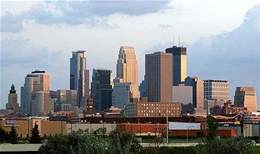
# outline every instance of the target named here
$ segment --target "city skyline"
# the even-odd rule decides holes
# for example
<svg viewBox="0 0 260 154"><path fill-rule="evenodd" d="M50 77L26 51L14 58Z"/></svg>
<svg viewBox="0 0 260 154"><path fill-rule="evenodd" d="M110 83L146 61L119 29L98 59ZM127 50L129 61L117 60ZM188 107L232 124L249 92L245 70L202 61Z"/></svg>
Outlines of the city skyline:
<svg viewBox="0 0 260 154"><path fill-rule="evenodd" d="M36 69L43 70L51 74L51 90L64 89L69 89L69 59L73 50L86 50L87 65L89 70L96 68L102 68L111 69L115 76L115 66L117 58L118 47L123 45L132 46L135 48L139 69L139 84L144 77L144 54L162 51L172 46L178 42L176 38L181 37L180 45L187 47L188 71L187 75L196 76L202 79L224 79L229 81L230 85L230 98L232 99L235 93L235 87L244 86L254 86L259 100L260 88L260 84L258 79L260 75L259 60L260 29L259 20L260 1L221 2L192 2L190 5L189 2L170 1L158 2L157 7L148 7L142 11L137 8L132 11L125 9L126 11L115 8L110 12L104 12L99 14L94 11L92 13L98 16L99 22L95 21L96 25L89 25L89 23L82 23L81 20L74 22L70 21L71 14L66 12L66 7L63 3L53 2L46 3L41 1L36 1L23 3L6 1L1 3L1 71L1 101L0 108L5 108L5 105L8 101L8 93L11 85L14 84L16 88L19 99L20 97L20 88L23 84L24 76L29 72ZM40 16L50 11L53 17L48 20L41 20ZM64 11L63 18L53 13L53 9L56 11ZM138 7L129 1L128 7ZM69 4L74 12L79 5L73 7ZM232 6L234 11L229 11L228 6ZM41 11L38 16L33 14L37 14L36 10ZM8 26L8 22L11 25L16 25L18 27ZM83 16L87 14L83 14L80 19L85 19ZM154 5L151 2L146 5ZM103 62L97 62L100 58ZM22 103L18 98L18 104ZM214 12L215 9L220 11Z"/></svg>

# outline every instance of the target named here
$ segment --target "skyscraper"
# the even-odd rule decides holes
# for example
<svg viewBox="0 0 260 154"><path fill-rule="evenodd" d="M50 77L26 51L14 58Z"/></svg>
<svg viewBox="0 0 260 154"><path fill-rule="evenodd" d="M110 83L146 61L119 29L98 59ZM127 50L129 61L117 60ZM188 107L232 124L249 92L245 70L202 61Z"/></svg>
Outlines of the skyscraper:
<svg viewBox="0 0 260 154"><path fill-rule="evenodd" d="M208 100L219 100L228 101L229 99L229 84L227 80L216 80L210 79L212 80L204 80L204 98Z"/></svg>
<svg viewBox="0 0 260 154"><path fill-rule="evenodd" d="M172 102L172 54L168 53L159 52L155 52L155 53L145 55L145 72L146 92L146 96L148 97L148 101L151 102Z"/></svg>
<svg viewBox="0 0 260 154"><path fill-rule="evenodd" d="M135 98L139 98L140 96L138 84L138 67L136 58L135 51L133 47L130 47L122 46L120 49L117 62L117 75L115 79L115 83L131 82L132 86L132 97Z"/></svg>
<svg viewBox="0 0 260 154"><path fill-rule="evenodd" d="M32 109L33 111L32 104L32 100L35 99L36 95L36 91L49 91L50 89L50 75L49 73L45 73L45 71L41 71L37 70L32 72L25 77L25 82L23 87L21 87L21 111L22 115L28 114L32 114Z"/></svg>
<svg viewBox="0 0 260 154"><path fill-rule="evenodd" d="M112 99L113 83L112 72L111 70L99 69L93 69L91 87L91 98L93 98L94 107L94 111L96 112L101 111L108 108L112 106Z"/></svg>
<svg viewBox="0 0 260 154"><path fill-rule="evenodd" d="M84 53L85 51L78 50L77 52L72 51L72 58L70 58L70 90L77 90L78 97L77 100L78 101L77 104L78 107L85 106L83 105L87 103L82 101L87 101L87 99L89 96L89 70L86 69L86 58L84 57Z"/></svg>
<svg viewBox="0 0 260 154"><path fill-rule="evenodd" d="M203 81L201 79L194 76L188 76L185 80L185 86L192 86L193 98L192 96L193 100L193 107L195 108L204 109L204 88Z"/></svg>
<svg viewBox="0 0 260 154"><path fill-rule="evenodd" d="M173 86L177 86L182 83L184 83L185 79L187 76L187 56L186 51L188 50L184 47L180 47L174 46L172 48L168 48L164 51L166 51L166 53L171 53L173 57L172 58L172 66L173 72L172 70L173 75L172 76L172 80Z"/></svg>
<svg viewBox="0 0 260 154"><path fill-rule="evenodd" d="M17 96L15 88L16 87L12 84L10 92L8 96L8 103L6 105L6 109L11 109L15 112L19 112L19 104L17 102Z"/></svg>
<svg viewBox="0 0 260 154"><path fill-rule="evenodd" d="M239 107L247 107L247 111L250 112L256 112L257 110L257 98L256 93L254 87L237 87L235 93L234 100L234 104Z"/></svg>

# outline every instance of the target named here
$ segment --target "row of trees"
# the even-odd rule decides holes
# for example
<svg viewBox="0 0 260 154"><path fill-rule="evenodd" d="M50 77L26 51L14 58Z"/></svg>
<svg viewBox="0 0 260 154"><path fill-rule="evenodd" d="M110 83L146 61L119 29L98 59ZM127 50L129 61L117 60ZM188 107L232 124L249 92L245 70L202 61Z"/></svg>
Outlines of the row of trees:
<svg viewBox="0 0 260 154"><path fill-rule="evenodd" d="M49 137L48 141L43 144L43 146L41 146L39 150L39 154L47 154L51 153L60 154L136 154L140 153L142 148L141 146L136 139L134 134L129 132L120 132L116 130L113 130L108 136L95 134L97 135L91 134L81 134L74 132L68 135L59 135L57 134L51 137Z"/></svg>
<svg viewBox="0 0 260 154"><path fill-rule="evenodd" d="M12 126L10 132L8 132L2 129L2 127L0 127L0 133L1 139L0 137L0 142L6 142L14 144L17 144L18 142L18 135L14 126Z"/></svg>
<svg viewBox="0 0 260 154"><path fill-rule="evenodd" d="M6 142L5 143L17 144L19 139L18 136L17 132L13 124L11 127L11 128L10 132L6 131L1 127L0 128L0 133L1 139L0 137L0 142L2 143ZM35 124L31 132L31 137L29 138L29 142L32 143L41 143L41 140L38 128L38 126L39 125Z"/></svg>

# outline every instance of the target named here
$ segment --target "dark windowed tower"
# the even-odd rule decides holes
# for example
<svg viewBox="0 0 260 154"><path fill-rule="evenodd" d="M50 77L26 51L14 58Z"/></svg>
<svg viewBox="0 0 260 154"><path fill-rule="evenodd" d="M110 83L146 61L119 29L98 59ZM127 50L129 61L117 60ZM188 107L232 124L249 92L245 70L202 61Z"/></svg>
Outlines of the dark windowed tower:
<svg viewBox="0 0 260 154"><path fill-rule="evenodd" d="M78 107L80 107L85 106L82 104L86 104L87 103L82 101L87 101L87 99L89 96L89 70L86 69L86 59L84 56L84 52L86 51L80 51L81 50L74 52L73 50L72 53L72 58L70 58L70 90L77 90L78 95L77 98L78 102L77 103Z"/></svg>

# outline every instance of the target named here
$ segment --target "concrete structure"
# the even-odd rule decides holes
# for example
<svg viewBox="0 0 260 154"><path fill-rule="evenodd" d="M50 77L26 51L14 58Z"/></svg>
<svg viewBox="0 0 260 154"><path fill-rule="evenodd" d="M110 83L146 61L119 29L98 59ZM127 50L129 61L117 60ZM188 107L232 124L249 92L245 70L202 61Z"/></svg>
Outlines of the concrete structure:
<svg viewBox="0 0 260 154"><path fill-rule="evenodd" d="M45 73L45 71L41 71L37 70L32 72L25 77L25 82L23 87L21 87L21 115L30 114L31 116L33 108L32 107L32 100L34 100L36 96L36 92L39 91L43 91L48 92L50 89L50 75L49 73Z"/></svg>
<svg viewBox="0 0 260 154"><path fill-rule="evenodd" d="M194 109L192 102L193 104L193 90L192 92L193 87L191 86L186 86L183 84L179 84L179 86L173 86L173 96L172 101L175 102L181 102L182 104L182 116L187 116L189 114L193 113Z"/></svg>
<svg viewBox="0 0 260 154"><path fill-rule="evenodd" d="M12 126L14 126L16 129L18 136L18 137L25 138L31 136L31 131L36 123L38 126L38 127L40 134L41 137L46 136L52 136L56 134L65 134L67 133L66 122L64 121L50 121L38 118L33 118L29 120L21 119L0 119L0 128L1 126L4 130L9 132L10 131Z"/></svg>
<svg viewBox="0 0 260 154"><path fill-rule="evenodd" d="M247 113L247 108L245 107L238 107L232 104L232 101L231 100L227 102L220 106L214 106L214 107L210 109L210 113L213 115L233 115L242 114L246 115Z"/></svg>
<svg viewBox="0 0 260 154"><path fill-rule="evenodd" d="M173 72L172 70L173 75L172 76L172 80L173 86L177 86L182 83L184 83L185 79L187 76L187 49L185 47L181 47L173 46L172 48L168 48L164 51L167 53L171 53L173 55L172 62L172 66Z"/></svg>
<svg viewBox="0 0 260 154"><path fill-rule="evenodd" d="M80 107L84 108L86 104L87 99L89 96L89 70L86 69L86 59L84 56L84 51L79 50L75 52L73 50L72 53L72 58L70 58L70 90L77 90L77 106Z"/></svg>
<svg viewBox="0 0 260 154"><path fill-rule="evenodd" d="M131 91L132 95L132 98L138 98L138 100L140 96L138 84L138 67L136 58L135 51L133 47L122 46L120 49L118 56L118 58L116 68L117 72L115 80L115 84L120 83L131 82L132 87Z"/></svg>
<svg viewBox="0 0 260 154"><path fill-rule="evenodd" d="M248 112L256 112L257 110L257 98L256 93L254 87L237 87L235 93L234 100L234 104L239 107L247 107Z"/></svg>
<svg viewBox="0 0 260 154"><path fill-rule="evenodd" d="M115 84L114 89L112 93L112 105L120 109L124 109L124 107L125 103L130 102L130 101L133 96L133 88L134 88L131 82L127 82L123 83L119 83Z"/></svg>
<svg viewBox="0 0 260 154"><path fill-rule="evenodd" d="M49 91L36 91L35 93L35 97L32 101L31 99L31 105L32 109L31 111L31 115L42 116L46 115L50 112L53 112L54 110L54 102L51 98L49 94Z"/></svg>
<svg viewBox="0 0 260 154"><path fill-rule="evenodd" d="M76 107L77 105L77 90L71 90L59 89L61 90L57 90L57 99L55 105L55 112L58 111L66 111L71 110L72 107Z"/></svg>
<svg viewBox="0 0 260 154"><path fill-rule="evenodd" d="M172 54L168 53L159 52L155 52L155 53L145 55L145 72L146 92L146 96L148 97L148 101L151 102L172 102L172 70Z"/></svg>
<svg viewBox="0 0 260 154"><path fill-rule="evenodd" d="M188 86L192 86L193 88L193 103L192 101L194 108L196 108L204 109L204 90L203 81L199 78L192 76L188 76L185 80L185 85Z"/></svg>
<svg viewBox="0 0 260 154"><path fill-rule="evenodd" d="M167 115L170 117L177 117L181 116L182 107L181 109L181 103L177 102L128 102L126 104L124 113L125 117L166 117ZM168 110L168 114L167 112Z"/></svg>
<svg viewBox="0 0 260 154"><path fill-rule="evenodd" d="M204 98L208 100L221 100L228 101L229 99L229 84L227 80L219 80L212 79L208 80L204 80Z"/></svg>
<svg viewBox="0 0 260 154"><path fill-rule="evenodd" d="M16 87L12 84L10 92L8 95L8 103L6 103L6 109L13 110L13 112L18 113L19 111L19 104L17 102L17 96L15 88Z"/></svg>
<svg viewBox="0 0 260 154"><path fill-rule="evenodd" d="M193 87L191 86L186 86L183 84L178 85L180 86L173 86L173 96L172 101L175 102L181 102L183 104L188 104L193 102L193 90L192 92Z"/></svg>
<svg viewBox="0 0 260 154"><path fill-rule="evenodd" d="M112 106L112 99L113 83L112 72L111 70L97 69L93 69L92 79L91 86L91 98L93 98L94 104L94 112L98 112L108 108L111 106Z"/></svg>

